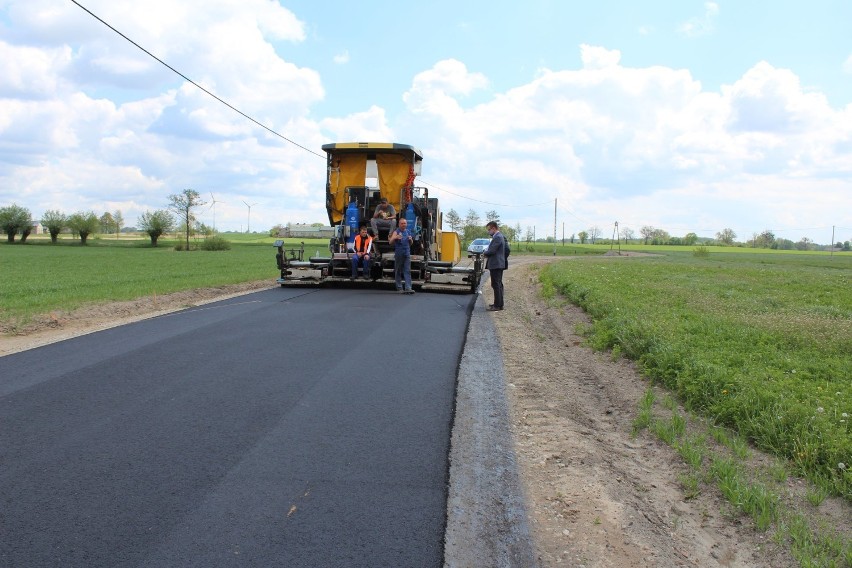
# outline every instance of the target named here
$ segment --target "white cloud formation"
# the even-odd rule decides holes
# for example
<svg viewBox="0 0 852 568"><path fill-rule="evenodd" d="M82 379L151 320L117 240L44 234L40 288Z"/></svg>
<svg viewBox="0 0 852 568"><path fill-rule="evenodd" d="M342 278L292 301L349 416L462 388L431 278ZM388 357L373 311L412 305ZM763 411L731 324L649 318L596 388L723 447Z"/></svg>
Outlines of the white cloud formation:
<svg viewBox="0 0 852 568"><path fill-rule="evenodd" d="M720 11L719 6L716 2L709 1L704 4L705 13L701 16L693 18L681 24L678 28L678 32L685 37L697 37L712 34L715 30L715 23Z"/></svg>
<svg viewBox="0 0 852 568"><path fill-rule="evenodd" d="M297 157L281 149L287 144L179 78L74 5L40 0L9 3L6 14L11 23L10 41L0 41L0 171L0 202L25 201L37 217L46 209L103 208L109 203L125 203L128 225L144 210L164 207L167 195L200 181L259 199L280 200L282 183L297 194L306 183L298 164L320 160L300 150ZM311 105L325 96L317 72L280 59L271 45L272 40L303 41L304 27L289 10L265 0L248 0L235 9L233 2L189 0L176 4L163 0L136 5L119 5L101 0L92 0L85 5L141 45L242 111L317 148L322 141L319 124L304 120ZM27 29L40 46L18 45L15 29ZM118 93L119 104L103 97L100 92ZM269 226L281 220L269 208ZM226 219L227 206L223 206L219 219Z"/></svg>
<svg viewBox="0 0 852 568"><path fill-rule="evenodd" d="M347 49L341 53L334 56L333 61L334 63L340 65L348 63L350 60L350 55Z"/></svg>
<svg viewBox="0 0 852 568"><path fill-rule="evenodd" d="M415 76L410 89L403 95L403 99L412 111L419 112L424 112L436 115L451 116L459 107L453 95L470 95L474 90L487 88L488 84L486 77L480 73L470 73L464 63L454 59L439 61L430 69L420 73Z"/></svg>
<svg viewBox="0 0 852 568"><path fill-rule="evenodd" d="M583 44L580 46L581 54L581 59L584 69L603 69L615 67L619 64L621 54L619 50L609 50L601 47Z"/></svg>
<svg viewBox="0 0 852 568"><path fill-rule="evenodd" d="M0 40L0 75L3 79L0 83L0 97L9 98L23 97L32 98L48 98L56 93L62 80L61 72L70 65L72 58L71 50L67 47L63 47L48 49L40 49L32 47L18 47Z"/></svg>
<svg viewBox="0 0 852 568"><path fill-rule="evenodd" d="M393 133L388 126L384 108L373 106L365 112L356 113L340 118L328 118L321 120L320 125L324 131L331 133L331 139L338 141L360 141L395 142Z"/></svg>
<svg viewBox="0 0 852 568"><path fill-rule="evenodd" d="M595 225L602 219L621 220L623 225L656 224L675 234L694 231L709 237L726 226L779 229L781 219L788 226L809 227L825 225L827 212L835 214L834 221L850 223L849 213L837 213L838 197L852 210L852 107L833 109L822 94L804 91L796 74L760 61L739 80L717 92L706 92L688 71L659 67L629 68L619 65L620 52L583 44L580 49L583 67L575 71L542 70L534 81L495 96L492 100L469 107L441 87L443 74L436 69L416 75L407 99L412 111L442 126L430 135L425 151L442 165L442 172L425 176L442 188L493 203L524 205L558 197L565 210ZM797 241L803 234L779 235ZM693 221L685 228L684 217Z"/></svg>

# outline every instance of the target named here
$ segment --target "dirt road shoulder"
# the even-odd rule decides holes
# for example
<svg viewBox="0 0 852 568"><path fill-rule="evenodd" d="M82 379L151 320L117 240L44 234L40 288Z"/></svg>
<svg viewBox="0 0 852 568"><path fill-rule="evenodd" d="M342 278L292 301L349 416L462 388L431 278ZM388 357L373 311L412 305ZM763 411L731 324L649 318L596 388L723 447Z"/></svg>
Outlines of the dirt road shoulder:
<svg viewBox="0 0 852 568"><path fill-rule="evenodd" d="M585 314L573 305L549 306L539 296L538 267L549 260L520 257L505 274L506 309L492 315L501 342L509 404L509 417L538 560L541 566L676 566L775 567L792 565L792 560L762 535L725 512L730 508L709 491L685 502L679 476L687 471L675 451L647 434L631 437L633 419L648 385L637 372L632 363L592 351L575 332L577 324L589 323Z"/></svg>

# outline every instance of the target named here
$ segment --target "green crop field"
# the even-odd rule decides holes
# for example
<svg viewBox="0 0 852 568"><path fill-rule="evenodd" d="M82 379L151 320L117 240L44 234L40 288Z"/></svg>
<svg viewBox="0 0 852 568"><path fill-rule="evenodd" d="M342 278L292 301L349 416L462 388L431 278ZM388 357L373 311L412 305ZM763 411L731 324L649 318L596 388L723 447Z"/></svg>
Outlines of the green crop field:
<svg viewBox="0 0 852 568"><path fill-rule="evenodd" d="M594 323L585 331L591 344L598 349L610 349L637 361L645 375L669 387L691 409L739 432L761 448L791 461L800 472L852 500L852 308L852 255L762 253L744 254L743 250L709 253L705 257L656 246L658 256L639 258L586 257L545 266L539 274L547 296L562 295L588 312Z"/></svg>
<svg viewBox="0 0 852 568"><path fill-rule="evenodd" d="M228 251L175 251L175 240L160 239L158 248L151 247L148 239L107 238L91 239L85 247L70 238L53 245L47 239L31 239L25 244L0 244L0 322L24 321L34 315L75 308L87 303L124 300L202 287L211 287L267 279L272 283L278 276L275 259L274 239L257 235L223 235L233 245ZM305 241L307 255L327 249L327 240Z"/></svg>

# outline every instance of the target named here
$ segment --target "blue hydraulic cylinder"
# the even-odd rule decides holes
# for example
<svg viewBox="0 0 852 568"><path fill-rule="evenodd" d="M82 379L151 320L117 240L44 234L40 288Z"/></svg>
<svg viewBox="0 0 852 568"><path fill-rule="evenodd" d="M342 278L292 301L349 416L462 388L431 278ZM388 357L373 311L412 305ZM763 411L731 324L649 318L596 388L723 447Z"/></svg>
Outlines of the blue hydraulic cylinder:
<svg viewBox="0 0 852 568"><path fill-rule="evenodd" d="M350 245L354 243L355 236L359 233L360 215L360 211L356 201L351 201L348 206L345 213L345 223L349 230L349 234L346 239L346 243Z"/></svg>
<svg viewBox="0 0 852 568"><path fill-rule="evenodd" d="M408 229L412 235L416 237L416 215L414 205L410 202L406 207L405 211L404 216L407 221L408 225Z"/></svg>

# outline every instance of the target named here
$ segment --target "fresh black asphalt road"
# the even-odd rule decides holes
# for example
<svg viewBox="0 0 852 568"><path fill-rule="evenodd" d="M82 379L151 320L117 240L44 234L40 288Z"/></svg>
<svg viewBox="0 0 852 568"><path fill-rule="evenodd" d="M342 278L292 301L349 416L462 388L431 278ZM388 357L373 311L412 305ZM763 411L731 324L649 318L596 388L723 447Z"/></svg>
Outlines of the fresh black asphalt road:
<svg viewBox="0 0 852 568"><path fill-rule="evenodd" d="M441 566L446 513L448 456L456 373L474 295L419 294L412 297L381 290L277 288L163 316L0 358L0 567L188 566L373 567Z"/></svg>

